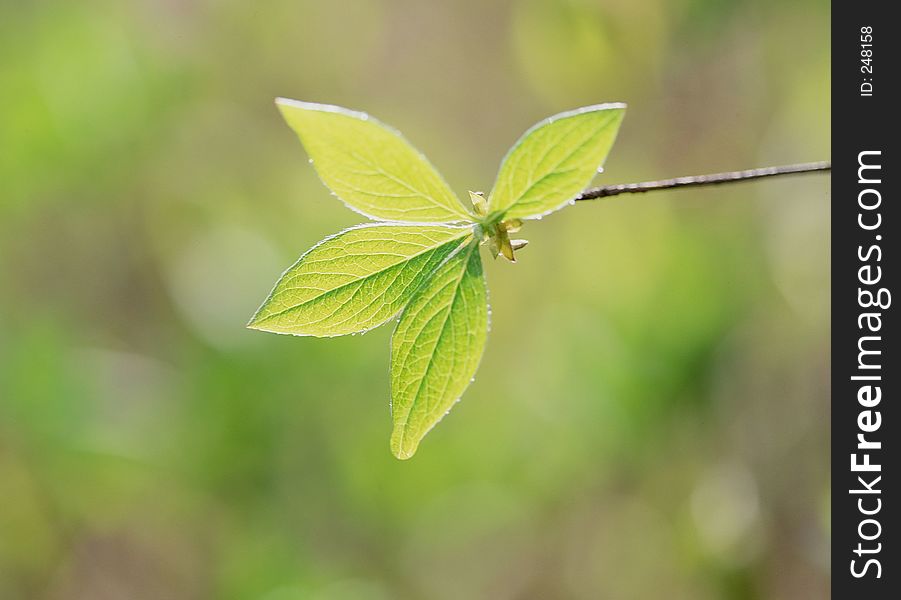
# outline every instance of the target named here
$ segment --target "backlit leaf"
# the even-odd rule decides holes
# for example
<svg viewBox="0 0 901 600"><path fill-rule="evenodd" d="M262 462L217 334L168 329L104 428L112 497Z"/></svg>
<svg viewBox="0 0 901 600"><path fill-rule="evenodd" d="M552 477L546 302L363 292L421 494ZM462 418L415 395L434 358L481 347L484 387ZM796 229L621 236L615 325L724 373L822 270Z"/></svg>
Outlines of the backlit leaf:
<svg viewBox="0 0 901 600"><path fill-rule="evenodd" d="M337 107L280 99L276 101L290 127L298 134L323 182L353 209L376 220L392 222L357 226L322 241L285 272L248 326L270 332L327 337L367 331L400 314L391 345L392 454L401 459L411 458L424 437L459 399L475 375L487 338L489 309L478 244L485 243L496 258L500 253L511 261L527 241L508 237L520 230L523 218L535 218L557 209L578 195L590 182L603 163L615 139L626 106L622 104L597 105L553 116L528 130L510 150L501 165L495 187L487 199L479 192L470 192L471 211L463 207L434 168L399 133L364 114Z"/></svg>
<svg viewBox="0 0 901 600"><path fill-rule="evenodd" d="M432 165L396 131L365 114L334 106L308 103L279 98L277 104L290 127L298 134L320 177L331 190L350 207L373 219L404 222L443 222L472 221L472 218Z"/></svg>
<svg viewBox="0 0 901 600"><path fill-rule="evenodd" d="M255 329L278 333L326 337L364 331L376 327L396 315L442 262L457 249L471 234L471 228L433 225L370 224L351 228L324 240L310 250L285 272L248 326Z"/></svg>
<svg viewBox="0 0 901 600"><path fill-rule="evenodd" d="M421 439L450 409L466 389L475 373L485 345L488 327L487 292L477 245L473 243L452 256L415 295L401 316L392 338L391 371L392 415L394 426L390 448L397 458L406 459L414 454Z"/></svg>
<svg viewBox="0 0 901 600"><path fill-rule="evenodd" d="M489 198L490 212L496 215L504 214L506 218L533 218L558 209L576 196L588 185L603 163L614 141L625 110L625 105L616 103L592 106L553 116L529 129L510 150L501 165L494 188Z"/></svg>

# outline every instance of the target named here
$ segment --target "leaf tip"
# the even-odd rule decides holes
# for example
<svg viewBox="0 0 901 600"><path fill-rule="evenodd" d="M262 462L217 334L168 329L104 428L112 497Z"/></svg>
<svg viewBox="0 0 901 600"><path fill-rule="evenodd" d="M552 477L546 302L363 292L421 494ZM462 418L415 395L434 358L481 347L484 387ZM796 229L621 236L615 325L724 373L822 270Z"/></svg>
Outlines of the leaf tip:
<svg viewBox="0 0 901 600"><path fill-rule="evenodd" d="M625 111L628 105L624 102L610 102L606 103L597 104L587 108L590 110L612 110Z"/></svg>
<svg viewBox="0 0 901 600"><path fill-rule="evenodd" d="M399 460L404 461L409 459L415 454L415 450L413 451L396 450L392 450L394 457Z"/></svg>
<svg viewBox="0 0 901 600"><path fill-rule="evenodd" d="M390 440L390 449L395 458L402 460L408 460L415 454L417 450L422 437L417 435L412 431L408 423L397 422L393 429Z"/></svg>
<svg viewBox="0 0 901 600"><path fill-rule="evenodd" d="M267 331L262 325L263 317L262 319L259 311L252 316L250 320L246 323L245 327L248 329L260 331Z"/></svg>
<svg viewBox="0 0 901 600"><path fill-rule="evenodd" d="M298 109L303 109L305 103L295 100L283 97L277 97L274 102L282 117L290 122L290 115Z"/></svg>
<svg viewBox="0 0 901 600"><path fill-rule="evenodd" d="M391 442L391 451L395 458L399 460L408 460L414 455L418 447L418 443L410 444L403 441L401 436L393 436Z"/></svg>
<svg viewBox="0 0 901 600"><path fill-rule="evenodd" d="M299 101L283 97L275 97L274 103L279 110L283 112L287 108L292 106L296 106L301 103Z"/></svg>

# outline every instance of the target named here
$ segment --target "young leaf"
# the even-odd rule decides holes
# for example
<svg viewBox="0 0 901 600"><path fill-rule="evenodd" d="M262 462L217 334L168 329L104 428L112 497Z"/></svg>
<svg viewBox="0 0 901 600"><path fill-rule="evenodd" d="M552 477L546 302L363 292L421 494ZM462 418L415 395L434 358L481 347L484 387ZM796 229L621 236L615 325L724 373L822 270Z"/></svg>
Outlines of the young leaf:
<svg viewBox="0 0 901 600"><path fill-rule="evenodd" d="M444 222L473 221L471 217L432 165L396 131L365 114L334 106L308 103L279 98L277 104L289 126L297 133L322 181L351 208L373 219L406 222Z"/></svg>
<svg viewBox="0 0 901 600"><path fill-rule="evenodd" d="M279 333L325 337L365 331L380 325L397 314L441 263L472 236L472 228L431 225L369 224L348 229L317 244L286 271L249 324L250 328Z"/></svg>
<svg viewBox="0 0 901 600"><path fill-rule="evenodd" d="M352 208L374 219L394 222L358 226L321 241L284 274L248 326L270 332L320 336L333 336L369 330L402 311L391 341L392 452L400 459L411 458L425 434L454 406L474 376L484 348L488 326L487 293L478 246L487 241L495 257L501 253L512 262L526 240L511 240L508 234L518 232L522 218L536 218L570 201L589 183L611 148L626 107L622 104L599 105L557 115L531 128L509 151L501 166L495 187L487 201L480 192L470 192L473 213L464 208L431 165L396 132L364 114L337 107L280 99L276 100L288 124L298 134L323 182Z"/></svg>
<svg viewBox="0 0 901 600"><path fill-rule="evenodd" d="M487 293L477 244L471 243L451 257L415 295L402 314L392 338L391 363L391 383L393 430L390 447L397 458L408 459L414 454L421 439L450 409L466 389L475 373L483 351L488 329Z"/></svg>
<svg viewBox="0 0 901 600"><path fill-rule="evenodd" d="M556 210L579 194L590 182L605 159L614 141L625 110L625 104L614 103L587 107L553 116L529 129L509 151L501 165L494 188L489 198L491 214L502 215L506 218L534 218Z"/></svg>

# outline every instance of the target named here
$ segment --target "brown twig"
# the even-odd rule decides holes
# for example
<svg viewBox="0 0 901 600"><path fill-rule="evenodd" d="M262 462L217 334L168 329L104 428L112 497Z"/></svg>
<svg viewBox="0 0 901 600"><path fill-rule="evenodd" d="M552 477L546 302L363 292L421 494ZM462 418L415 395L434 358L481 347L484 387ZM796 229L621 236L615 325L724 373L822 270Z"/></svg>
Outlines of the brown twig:
<svg viewBox="0 0 901 600"><path fill-rule="evenodd" d="M627 193L642 193L655 190L671 189L685 187L692 187L745 181L762 178L787 175L831 171L831 162L826 161L781 166L694 176L689 176L663 180L634 183L610 185L587 189L574 199L580 201L597 199Z"/></svg>

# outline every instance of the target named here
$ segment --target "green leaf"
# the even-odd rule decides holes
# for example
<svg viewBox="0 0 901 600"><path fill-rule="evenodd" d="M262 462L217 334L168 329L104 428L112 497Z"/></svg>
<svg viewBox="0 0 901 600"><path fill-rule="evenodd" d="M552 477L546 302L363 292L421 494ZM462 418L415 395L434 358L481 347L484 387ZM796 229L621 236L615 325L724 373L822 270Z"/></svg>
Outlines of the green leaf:
<svg viewBox="0 0 901 600"><path fill-rule="evenodd" d="M508 218L535 218L558 209L578 195L590 182L605 160L614 141L625 111L625 104L616 103L591 106L553 116L529 129L510 150L501 165L494 188L489 198L490 213Z"/></svg>
<svg viewBox="0 0 901 600"><path fill-rule="evenodd" d="M502 163L494 189L486 201L479 192L470 192L475 213L463 207L434 168L399 133L364 114L337 107L280 99L276 101L290 127L298 134L323 182L353 209L374 219L392 221L355 227L323 240L286 271L248 326L270 332L328 337L366 331L402 312L391 339L392 453L401 460L412 457L422 439L460 398L476 372L487 339L489 309L478 244L484 239L491 243L495 256L500 252L511 261L526 241L508 239L521 225L519 219L540 217L573 199L586 187L603 163L615 139L626 106L622 104L599 105L559 114L531 128L510 150Z"/></svg>
<svg viewBox="0 0 901 600"><path fill-rule="evenodd" d="M437 268L473 234L471 228L433 225L369 224L352 228L325 239L310 250L282 275L267 299L247 327L277 333L326 337L365 331L378 326L396 315Z"/></svg>
<svg viewBox="0 0 901 600"><path fill-rule="evenodd" d="M373 219L406 222L445 222L472 221L472 218L432 165L395 130L364 114L333 106L308 103L279 98L276 102L289 126L297 133L322 181L351 208Z"/></svg>
<svg viewBox="0 0 901 600"><path fill-rule="evenodd" d="M392 338L391 368L392 415L394 426L391 441L392 452L400 459L410 458L425 435L451 408L468 386L476 371L485 345L488 327L487 293L477 244L472 243L452 256L434 275L428 283L420 288L402 314Z"/></svg>

